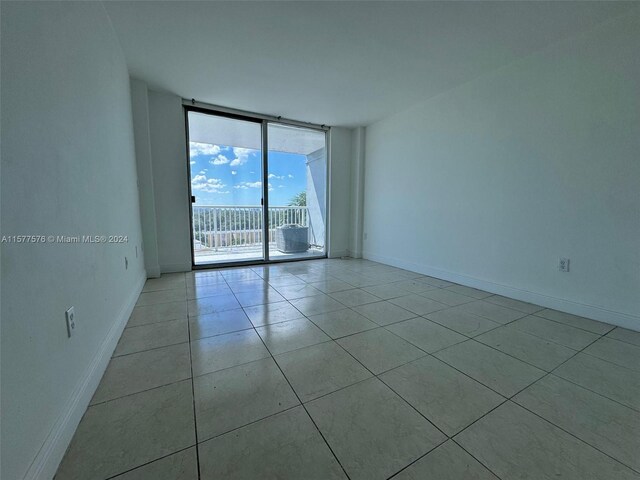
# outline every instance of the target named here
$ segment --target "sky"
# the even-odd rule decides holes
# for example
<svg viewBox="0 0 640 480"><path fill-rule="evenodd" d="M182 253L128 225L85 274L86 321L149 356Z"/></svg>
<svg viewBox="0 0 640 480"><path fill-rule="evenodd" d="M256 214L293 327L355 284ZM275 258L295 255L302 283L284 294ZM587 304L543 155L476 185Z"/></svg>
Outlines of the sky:
<svg viewBox="0 0 640 480"><path fill-rule="evenodd" d="M262 194L262 185L261 176L262 164L260 151L236 147L190 142L190 162L192 194L196 196L196 205L259 205ZM269 170L268 177L270 206L287 206L295 195L306 190L306 157L303 155L270 151L268 155Z"/></svg>

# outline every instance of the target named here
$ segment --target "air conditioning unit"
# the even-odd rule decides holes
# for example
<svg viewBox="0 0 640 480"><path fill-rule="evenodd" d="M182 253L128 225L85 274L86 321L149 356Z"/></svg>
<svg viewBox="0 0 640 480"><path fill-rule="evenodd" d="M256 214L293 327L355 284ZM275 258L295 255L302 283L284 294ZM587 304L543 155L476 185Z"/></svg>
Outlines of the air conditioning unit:
<svg viewBox="0 0 640 480"><path fill-rule="evenodd" d="M308 232L308 228L297 224L287 224L276 228L276 248L283 253L292 253L305 252L309 249Z"/></svg>

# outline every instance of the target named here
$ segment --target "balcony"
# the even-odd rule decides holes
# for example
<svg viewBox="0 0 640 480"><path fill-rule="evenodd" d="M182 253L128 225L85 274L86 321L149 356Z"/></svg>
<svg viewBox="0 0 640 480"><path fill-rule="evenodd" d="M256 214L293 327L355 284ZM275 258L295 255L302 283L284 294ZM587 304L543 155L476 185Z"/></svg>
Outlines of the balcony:
<svg viewBox="0 0 640 480"><path fill-rule="evenodd" d="M194 264L202 264L263 259L263 228L262 207L258 205L239 206L233 205L192 205ZM267 211L268 223L268 240L269 255L271 259L304 258L324 255L324 245L319 245L315 238L313 225L310 221L309 206L270 206ZM305 252L283 253L276 248L276 228L287 224L296 224L308 228L308 239L309 247Z"/></svg>

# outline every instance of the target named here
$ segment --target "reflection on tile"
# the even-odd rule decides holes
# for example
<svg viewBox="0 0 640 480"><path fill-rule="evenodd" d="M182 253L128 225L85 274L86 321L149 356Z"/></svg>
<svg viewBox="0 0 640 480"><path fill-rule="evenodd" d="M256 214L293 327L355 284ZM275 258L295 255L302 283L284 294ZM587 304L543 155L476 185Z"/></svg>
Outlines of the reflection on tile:
<svg viewBox="0 0 640 480"><path fill-rule="evenodd" d="M126 328L123 333L114 352L113 357L118 356L185 342L189 341L188 323L183 319L179 320L175 320Z"/></svg>
<svg viewBox="0 0 640 480"><path fill-rule="evenodd" d="M385 383L445 433L450 436L455 434L504 401L504 398L467 376L431 356L427 356L384 373L380 378Z"/></svg>
<svg viewBox="0 0 640 480"><path fill-rule="evenodd" d="M135 307L128 322L127 327L137 326L147 324L179 319L187 317L187 309L186 304L183 300L179 302L174 302Z"/></svg>
<svg viewBox="0 0 640 480"><path fill-rule="evenodd" d="M505 326L475 337L477 341L490 346L544 370L550 371L577 353L576 351L563 346L523 332L511 326Z"/></svg>
<svg viewBox="0 0 640 480"><path fill-rule="evenodd" d="M547 376L526 389L515 397L514 401L546 419L628 466L640 471L640 459L637 454L640 450L640 413L590 391L555 376Z"/></svg>
<svg viewBox="0 0 640 480"><path fill-rule="evenodd" d="M291 320L303 317L302 313L294 307L288 302L280 302L276 303L243 308L246 313L253 325L257 327L269 324L278 323L284 321Z"/></svg>
<svg viewBox="0 0 640 480"><path fill-rule="evenodd" d="M316 480L343 479L347 478L324 441L302 407L296 407L208 441L199 445L202 480L271 478Z"/></svg>
<svg viewBox="0 0 640 480"><path fill-rule="evenodd" d="M583 353L585 353L633 370L640 371L640 346L638 346L605 337L603 337L586 348Z"/></svg>
<svg viewBox="0 0 640 480"><path fill-rule="evenodd" d="M231 295L223 295L212 297L207 297L188 301L187 303L189 316L198 316L228 310L241 308L241 306L234 295L230 294Z"/></svg>
<svg viewBox="0 0 640 480"><path fill-rule="evenodd" d="M268 351L257 333L253 330L245 330L237 332L205 338L191 342L193 375L196 376L249 362L270 356Z"/></svg>
<svg viewBox="0 0 640 480"><path fill-rule="evenodd" d="M378 302L355 307L352 309L379 325L383 326L416 317L414 313L404 309L387 301Z"/></svg>
<svg viewBox="0 0 640 480"><path fill-rule="evenodd" d="M281 302L285 300L276 290L272 288L248 292L235 293L237 300L241 305L242 307L246 307Z"/></svg>
<svg viewBox="0 0 640 480"><path fill-rule="evenodd" d="M232 281L227 283L228 286L233 293L255 292L267 290L270 288L268 283L261 279L254 279L250 280Z"/></svg>
<svg viewBox="0 0 640 480"><path fill-rule="evenodd" d="M89 408L83 417L56 475L56 480L100 478L107 478L191 446L195 445L195 432L193 415L193 399L190 381L184 381L163 387L124 397Z"/></svg>
<svg viewBox="0 0 640 480"><path fill-rule="evenodd" d="M606 333L614 328L613 326L593 320L559 311L550 309L545 309L538 312L534 315L541 317L592 332L596 334L601 335Z"/></svg>
<svg viewBox="0 0 640 480"><path fill-rule="evenodd" d="M296 396L272 358L267 358L194 378L194 389L197 429L200 442L300 404Z"/></svg>
<svg viewBox="0 0 640 480"><path fill-rule="evenodd" d="M498 351L474 341L470 340L440 351L435 354L436 357L468 375L499 393L505 396L510 397L544 375L545 372Z"/></svg>
<svg viewBox="0 0 640 480"><path fill-rule="evenodd" d="M447 305L416 294L395 298L389 301L392 303L418 315L424 315L447 308Z"/></svg>
<svg viewBox="0 0 640 480"><path fill-rule="evenodd" d="M285 298L283 299L292 300L312 296L318 295L322 293L321 291L310 285L305 283L300 284L277 287L278 292Z"/></svg>
<svg viewBox="0 0 640 480"><path fill-rule="evenodd" d="M640 410L640 373L585 354L580 353L552 372L556 375L621 403L636 410Z"/></svg>
<svg viewBox="0 0 640 480"><path fill-rule="evenodd" d="M345 336L350 335L378 327L378 325L372 322L363 316L351 309L345 309L309 317L309 319L333 339Z"/></svg>
<svg viewBox="0 0 640 480"><path fill-rule="evenodd" d="M90 404L98 403L190 378L191 374L188 343L174 345L112 358Z"/></svg>
<svg viewBox="0 0 640 480"><path fill-rule="evenodd" d="M447 347L451 345L465 341L466 337L455 332L436 323L432 322L425 318L419 317L393 324L385 327L390 331L403 338L414 345L428 353L432 353Z"/></svg>
<svg viewBox="0 0 640 480"><path fill-rule="evenodd" d="M211 284L198 285L191 287L187 287L187 299L190 300L201 298L217 296L222 295L229 295L233 292L231 290L223 280L221 283Z"/></svg>
<svg viewBox="0 0 640 480"><path fill-rule="evenodd" d="M294 285L302 285L306 283L300 279L292 274L286 273L282 273L274 276L270 274L266 275L263 275L263 279L269 283L272 287L277 288L285 286Z"/></svg>
<svg viewBox="0 0 640 480"><path fill-rule="evenodd" d="M447 438L375 377L307 403L307 409L351 479L385 479L429 451Z"/></svg>
<svg viewBox="0 0 640 480"><path fill-rule="evenodd" d="M401 365L425 355L425 352L417 348L409 343L383 328L378 328L336 340L342 346L367 368L375 374L378 374Z"/></svg>
<svg viewBox="0 0 640 480"><path fill-rule="evenodd" d="M292 305L297 308L300 312L306 316L310 316L337 310L343 309L344 305L325 294L311 297L307 297L290 301Z"/></svg>
<svg viewBox="0 0 640 480"><path fill-rule="evenodd" d="M637 475L626 467L556 427L511 402L507 402L456 436L456 441L476 458L499 476L506 479L517 478L546 479L564 478L571 479L607 479L626 480L637 479Z"/></svg>
<svg viewBox="0 0 640 480"><path fill-rule="evenodd" d="M423 480L427 479L442 480L500 480L453 441L449 440L392 478L395 480Z"/></svg>
<svg viewBox="0 0 640 480"><path fill-rule="evenodd" d="M277 356L276 360L301 400L305 402L368 378L372 375L350 355L334 342L327 342L320 344L300 349Z"/></svg>
<svg viewBox="0 0 640 480"><path fill-rule="evenodd" d="M580 350L588 345L598 339L598 335L566 325L548 320L535 316L528 316L512 323L511 326L522 331L576 350Z"/></svg>
<svg viewBox="0 0 640 480"><path fill-rule="evenodd" d="M469 337L474 337L485 332L499 327L501 324L485 318L475 315L459 311L453 308L450 308L426 315L426 318Z"/></svg>
<svg viewBox="0 0 640 480"><path fill-rule="evenodd" d="M323 281L310 283L310 285L322 292L326 294L347 290L354 288L353 286L347 283L337 279L328 279Z"/></svg>
<svg viewBox="0 0 640 480"><path fill-rule="evenodd" d="M191 447L137 468L121 475L114 477L114 480L198 480L198 468L196 454L196 447Z"/></svg>
<svg viewBox="0 0 640 480"><path fill-rule="evenodd" d="M245 313L243 309L235 309L199 316L194 316L189 319L189 324L191 340L196 340L202 338L229 333L250 328L252 328L252 324Z"/></svg>
<svg viewBox="0 0 640 480"><path fill-rule="evenodd" d="M305 318L304 318L268 325L256 328L258 333L271 353L275 355L283 353L330 340L331 339L314 324Z"/></svg>

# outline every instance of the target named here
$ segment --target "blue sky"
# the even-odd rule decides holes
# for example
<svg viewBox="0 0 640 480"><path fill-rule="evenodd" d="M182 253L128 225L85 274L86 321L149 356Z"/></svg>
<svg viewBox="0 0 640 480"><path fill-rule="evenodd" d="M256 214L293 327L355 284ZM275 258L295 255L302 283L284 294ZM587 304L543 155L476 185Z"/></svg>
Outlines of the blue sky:
<svg viewBox="0 0 640 480"><path fill-rule="evenodd" d="M261 170L261 155L259 150L191 142L190 147L190 159L192 194L196 196L196 205L259 205L262 193ZM269 152L269 170L268 174L269 194L269 202L271 206L286 206L296 194L306 190L306 159L305 155L275 152Z"/></svg>

